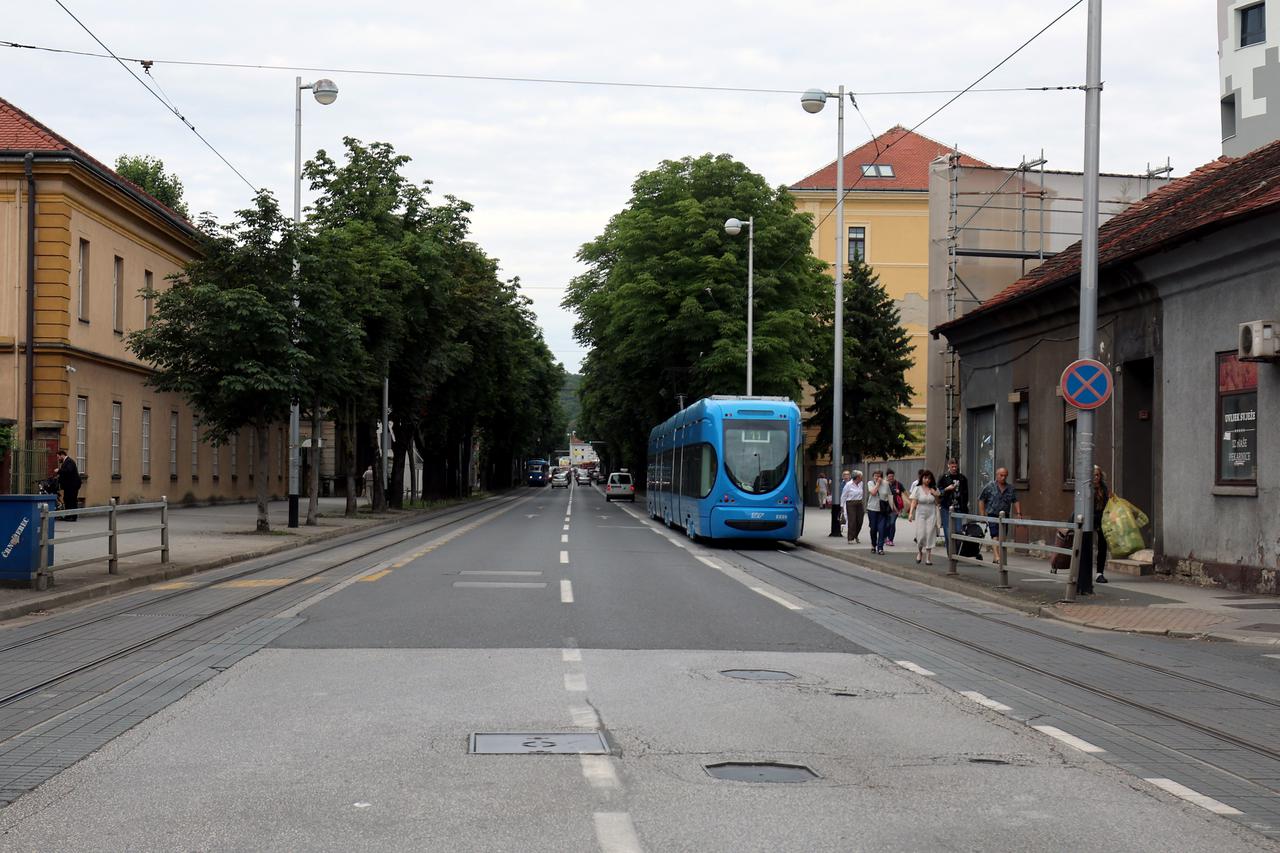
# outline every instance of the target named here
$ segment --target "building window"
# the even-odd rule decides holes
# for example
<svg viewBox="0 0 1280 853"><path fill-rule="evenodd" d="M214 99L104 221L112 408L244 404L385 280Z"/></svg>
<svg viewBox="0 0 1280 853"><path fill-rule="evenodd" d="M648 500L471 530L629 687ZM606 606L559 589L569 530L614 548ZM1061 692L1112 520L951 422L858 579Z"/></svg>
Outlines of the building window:
<svg viewBox="0 0 1280 853"><path fill-rule="evenodd" d="M1257 428L1257 362L1240 362L1233 351L1217 355L1217 432L1219 436L1216 471L1216 482L1220 485L1256 485L1258 453Z"/></svg>
<svg viewBox="0 0 1280 853"><path fill-rule="evenodd" d="M111 474L113 479L119 479L121 475L121 456L120 452L122 416L122 403L113 401L111 420Z"/></svg>
<svg viewBox="0 0 1280 853"><path fill-rule="evenodd" d="M1077 419L1078 409L1063 401L1064 423L1062 448L1063 452L1063 478L1064 482L1073 486L1076 477Z"/></svg>
<svg viewBox="0 0 1280 853"><path fill-rule="evenodd" d="M214 481L219 480L220 474L220 453L221 445L215 442L211 447L211 475Z"/></svg>
<svg viewBox="0 0 1280 853"><path fill-rule="evenodd" d="M177 479L178 473L178 446L179 416L177 412L171 412L169 435L169 467L170 479Z"/></svg>
<svg viewBox="0 0 1280 853"><path fill-rule="evenodd" d="M866 231L865 227L850 227L848 230L848 263L853 264L865 259L866 255Z"/></svg>
<svg viewBox="0 0 1280 853"><path fill-rule="evenodd" d="M229 441L230 457L230 462L231 478L236 479L238 475L238 434L232 434Z"/></svg>
<svg viewBox="0 0 1280 853"><path fill-rule="evenodd" d="M124 311L123 294L124 262L121 257L115 256L113 263L113 287L112 296L113 330L118 333L123 333L123 315Z"/></svg>
<svg viewBox="0 0 1280 853"><path fill-rule="evenodd" d="M190 465L191 475L193 479L197 479L199 472L199 456L200 436L198 424L196 424L193 417L193 422L191 426L191 452Z"/></svg>
<svg viewBox="0 0 1280 853"><path fill-rule="evenodd" d="M79 239L78 259L77 300L77 316L80 321L88 323L89 319L89 278L90 244L88 240Z"/></svg>
<svg viewBox="0 0 1280 853"><path fill-rule="evenodd" d="M895 175L893 167L888 164L863 164L861 168L863 177L893 178Z"/></svg>
<svg viewBox="0 0 1280 853"><path fill-rule="evenodd" d="M1238 9L1240 38L1240 48L1264 42L1266 37L1265 30L1265 2Z"/></svg>
<svg viewBox="0 0 1280 853"><path fill-rule="evenodd" d="M1234 93L1222 99L1221 104L1221 136L1223 142L1236 136L1236 118L1235 105L1236 101Z"/></svg>
<svg viewBox="0 0 1280 853"><path fill-rule="evenodd" d="M152 324L152 320L154 305L153 272L147 269L144 273L144 328L149 329Z"/></svg>
<svg viewBox="0 0 1280 853"><path fill-rule="evenodd" d="M81 474L87 473L87 430L88 398L84 396L78 396L76 414L76 441L75 452L77 465Z"/></svg>
<svg viewBox="0 0 1280 853"><path fill-rule="evenodd" d="M1028 390L1019 391L1019 399L1015 406L1015 421L1014 474L1015 481L1025 483L1029 481L1030 454L1030 418L1029 411Z"/></svg>
<svg viewBox="0 0 1280 853"><path fill-rule="evenodd" d="M151 409L145 406L142 410L141 431L141 471L143 479L149 479L151 474L150 455L151 421Z"/></svg>

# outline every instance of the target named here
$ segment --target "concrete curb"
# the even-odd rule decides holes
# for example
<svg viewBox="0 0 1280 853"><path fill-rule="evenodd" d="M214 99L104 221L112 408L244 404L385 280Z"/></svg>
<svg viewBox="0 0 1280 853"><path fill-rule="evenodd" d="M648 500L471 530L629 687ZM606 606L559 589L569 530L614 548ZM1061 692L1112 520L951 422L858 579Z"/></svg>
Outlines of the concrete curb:
<svg viewBox="0 0 1280 853"><path fill-rule="evenodd" d="M28 600L0 607L0 622L43 611L105 597L154 583L203 572L237 563L244 562L303 547L310 544L379 529L391 529L417 521L439 511L432 511L391 518L359 526L336 528L293 541L281 540L274 546L225 556L193 564L160 566L140 574L121 576L106 575L103 581L60 593L56 591Z"/></svg>

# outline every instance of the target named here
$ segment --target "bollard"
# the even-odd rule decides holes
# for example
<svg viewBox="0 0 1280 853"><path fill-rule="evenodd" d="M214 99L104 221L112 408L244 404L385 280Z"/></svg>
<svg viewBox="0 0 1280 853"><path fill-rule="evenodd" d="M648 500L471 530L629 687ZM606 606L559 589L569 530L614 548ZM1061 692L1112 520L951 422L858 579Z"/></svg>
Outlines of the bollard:
<svg viewBox="0 0 1280 853"><path fill-rule="evenodd" d="M42 502L39 507L40 518L37 544L39 549L36 575L31 579L31 588L37 590L43 590L48 588L49 575L47 573L47 555L48 541L47 534L49 521L48 516L48 508Z"/></svg>
<svg viewBox="0 0 1280 853"><path fill-rule="evenodd" d="M1072 552L1064 601L1070 603L1076 601L1078 579L1080 564L1083 516L1078 514L1073 519L1074 532L1072 539Z"/></svg>
<svg viewBox="0 0 1280 853"><path fill-rule="evenodd" d="M168 509L167 496L162 496L161 519L161 559L162 563L169 563L169 552Z"/></svg>
<svg viewBox="0 0 1280 853"><path fill-rule="evenodd" d="M108 515L109 521L109 574L118 574L118 536L117 499L111 498L109 502L110 510Z"/></svg>
<svg viewBox="0 0 1280 853"><path fill-rule="evenodd" d="M1006 513L1002 511L998 514L997 529L997 541L999 556L998 566L1000 579L997 589L1009 589L1007 566L1007 552L1004 533L1007 522Z"/></svg>
<svg viewBox="0 0 1280 853"><path fill-rule="evenodd" d="M957 546L951 534L954 530L944 531L948 562L948 570L946 574L952 576L958 575L958 563L955 557L955 549ZM948 516L948 524L954 527L952 518Z"/></svg>

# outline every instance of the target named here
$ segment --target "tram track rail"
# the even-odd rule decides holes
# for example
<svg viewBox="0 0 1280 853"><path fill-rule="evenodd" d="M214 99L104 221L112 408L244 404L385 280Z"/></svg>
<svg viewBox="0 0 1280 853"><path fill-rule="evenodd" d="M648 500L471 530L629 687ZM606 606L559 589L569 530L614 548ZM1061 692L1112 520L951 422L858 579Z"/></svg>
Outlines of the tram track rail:
<svg viewBox="0 0 1280 853"><path fill-rule="evenodd" d="M1280 749L1254 742L1224 730L1061 673L1054 672L989 646L953 634L831 589L802 576L770 564L749 551L732 550L733 554L804 585L944 640L1024 669L1036 675L1062 683L1127 707L1171 721L1271 760L1280 762ZM1022 631L1052 642L1101 655L1117 662L1141 668L1165 677L1178 679L1277 709L1280 703L1275 700L1133 659L1023 626L1017 625L855 575L787 550L773 552L834 574L902 596L1018 631ZM1034 693L1021 685L1018 689ZM1214 768L1224 772L1232 772L1221 768Z"/></svg>
<svg viewBox="0 0 1280 853"><path fill-rule="evenodd" d="M397 547L413 539L435 532L518 502L524 496L514 496L449 511L403 525L405 535L326 565L203 614L195 616L182 624L145 637L134 643L101 655L0 697L0 709L11 705L69 679L130 655L178 634L272 595L295 587L325 574ZM0 655L74 632L130 613L141 608L207 591L213 587L272 570L334 547L335 543L330 539L316 548L291 550L279 559L216 578L204 583L140 601L135 601L106 613L0 647ZM356 544L393 532L385 527L368 531L336 544L340 547Z"/></svg>

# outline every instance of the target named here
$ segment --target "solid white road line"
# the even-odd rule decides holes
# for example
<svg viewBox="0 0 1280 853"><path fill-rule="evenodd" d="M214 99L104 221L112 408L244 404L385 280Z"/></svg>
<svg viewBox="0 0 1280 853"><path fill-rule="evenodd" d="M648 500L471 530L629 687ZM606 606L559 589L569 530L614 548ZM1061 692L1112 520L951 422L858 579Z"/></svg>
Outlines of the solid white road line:
<svg viewBox="0 0 1280 853"><path fill-rule="evenodd" d="M643 850L629 814L624 812L618 813L602 813L594 813L594 820L597 839L604 853L639 853Z"/></svg>
<svg viewBox="0 0 1280 853"><path fill-rule="evenodd" d="M568 553L567 550L561 550L559 556L559 560L561 564L567 564L569 561Z"/></svg>
<svg viewBox="0 0 1280 853"><path fill-rule="evenodd" d="M1045 725L1034 725L1033 728L1056 739L1065 744L1085 753L1098 753L1105 752L1105 750L1053 726Z"/></svg>
<svg viewBox="0 0 1280 853"><path fill-rule="evenodd" d="M570 707L570 712L574 726L582 728L599 729L600 724L599 718L595 711L592 707L585 705L575 705Z"/></svg>
<svg viewBox="0 0 1280 853"><path fill-rule="evenodd" d="M465 575L504 576L538 576L542 575L542 571L518 571L496 570L462 570L458 574Z"/></svg>
<svg viewBox="0 0 1280 853"><path fill-rule="evenodd" d="M564 686L567 691L576 692L584 692L587 690L585 674L578 672L564 674Z"/></svg>
<svg viewBox="0 0 1280 853"><path fill-rule="evenodd" d="M574 603L574 596L571 581L563 578L560 582L560 594L562 603Z"/></svg>
<svg viewBox="0 0 1280 853"><path fill-rule="evenodd" d="M937 674L920 666L910 661L900 660L894 662L901 667L919 675L932 677Z"/></svg>
<svg viewBox="0 0 1280 853"><path fill-rule="evenodd" d="M585 755L580 755L581 768L583 776L592 787L600 789L618 789L619 781L610 757L602 755Z"/></svg>
<svg viewBox="0 0 1280 853"><path fill-rule="evenodd" d="M1241 811L1171 780L1166 778L1147 778L1146 781L1167 792L1219 815L1241 815Z"/></svg>
<svg viewBox="0 0 1280 853"><path fill-rule="evenodd" d="M562 651L562 662L581 662L582 660L581 651L576 648L564 648Z"/></svg>
<svg viewBox="0 0 1280 853"><path fill-rule="evenodd" d="M973 691L961 691L961 695L984 707L1001 712L1012 711L1011 707L990 698L980 693Z"/></svg>
<svg viewBox="0 0 1280 853"><path fill-rule="evenodd" d="M750 589L755 592L791 610L795 611L802 610L803 607L769 591L758 586L751 586Z"/></svg>
<svg viewBox="0 0 1280 853"><path fill-rule="evenodd" d="M1276 659L1280 659L1280 654L1263 654L1262 656L1266 658Z"/></svg>

